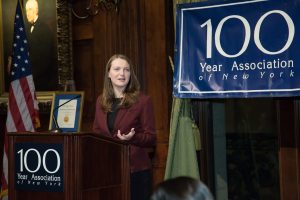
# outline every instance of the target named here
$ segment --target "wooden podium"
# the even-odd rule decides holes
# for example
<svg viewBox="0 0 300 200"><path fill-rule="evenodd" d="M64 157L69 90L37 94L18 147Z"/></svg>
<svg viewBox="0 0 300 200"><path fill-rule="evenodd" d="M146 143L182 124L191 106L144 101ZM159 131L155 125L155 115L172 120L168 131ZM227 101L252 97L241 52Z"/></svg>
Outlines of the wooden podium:
<svg viewBox="0 0 300 200"><path fill-rule="evenodd" d="M93 133L65 133L61 134L45 133L10 133L8 137L9 141L9 199L12 200L101 200L130 200L130 177L129 154L129 146L121 142ZM61 175L53 175L60 171ZM44 172L39 173L44 168Z"/></svg>

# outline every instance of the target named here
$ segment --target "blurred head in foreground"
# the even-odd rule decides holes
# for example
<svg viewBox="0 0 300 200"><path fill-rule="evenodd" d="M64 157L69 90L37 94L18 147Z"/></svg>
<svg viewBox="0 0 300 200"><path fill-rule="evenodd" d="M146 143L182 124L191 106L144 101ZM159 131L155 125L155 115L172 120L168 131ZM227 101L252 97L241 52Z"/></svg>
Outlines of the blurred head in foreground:
<svg viewBox="0 0 300 200"><path fill-rule="evenodd" d="M199 180L189 177L179 177L175 178L166 180L158 185L152 195L150 199L151 200L213 200L213 197L206 185Z"/></svg>

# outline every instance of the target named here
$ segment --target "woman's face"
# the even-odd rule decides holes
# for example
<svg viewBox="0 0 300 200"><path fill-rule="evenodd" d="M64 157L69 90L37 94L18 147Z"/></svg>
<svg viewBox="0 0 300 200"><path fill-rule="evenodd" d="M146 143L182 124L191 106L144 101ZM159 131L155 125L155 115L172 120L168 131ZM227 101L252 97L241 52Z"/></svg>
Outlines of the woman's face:
<svg viewBox="0 0 300 200"><path fill-rule="evenodd" d="M114 88L124 91L124 90L129 82L130 78L130 67L127 61L123 59L119 58L116 59L112 61L110 69L108 73L108 77L111 79L111 82Z"/></svg>

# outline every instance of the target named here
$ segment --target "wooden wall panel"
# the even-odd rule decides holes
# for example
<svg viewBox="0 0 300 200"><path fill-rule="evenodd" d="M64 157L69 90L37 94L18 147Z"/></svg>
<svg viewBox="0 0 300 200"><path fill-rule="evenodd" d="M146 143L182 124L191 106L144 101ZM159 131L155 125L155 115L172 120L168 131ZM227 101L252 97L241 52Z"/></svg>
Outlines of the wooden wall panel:
<svg viewBox="0 0 300 200"><path fill-rule="evenodd" d="M94 76L93 71L94 66L92 60L92 45L91 40L80 40L78 41L74 41L74 76L76 88L77 90L81 90L85 92L84 103L83 111L82 124L81 130L90 131L91 129L91 124L94 116L93 115L95 107L95 100L96 96L94 88L95 88Z"/></svg>
<svg viewBox="0 0 300 200"><path fill-rule="evenodd" d="M168 95L168 78L169 76L167 68L169 66L167 63L168 59L166 42L167 38L166 31L166 24L165 1L145 1L145 24L145 51L146 53L145 58L146 62L145 75L145 82L148 94L149 94L153 97L154 107L156 115L156 125L158 137L157 146L156 157L161 158L167 158L167 148L161 148L166 146L169 141L164 138L168 138L169 132L168 98L171 98ZM155 165L155 169L154 178L155 184L163 180L166 159L157 159Z"/></svg>
<svg viewBox="0 0 300 200"><path fill-rule="evenodd" d="M154 105L158 138L158 142L153 160L154 172L154 183L156 184L163 180L168 145L169 125L169 115L171 98L171 88L172 76L168 62L168 56L173 48L169 46L172 42L168 41L171 37L167 35L169 28L165 25L173 26L173 18L169 16L167 7L172 1L166 1L127 0L121 2L118 13L111 11L100 11L97 16L90 17L84 20L73 19L75 80L77 88L86 91L86 102L84 110L84 130L91 130L94 114L94 107L97 96L101 93L106 63L111 56L116 53L121 53L126 55L131 58L136 70L139 81L140 80L143 91L152 97ZM79 0L74 2L74 8L78 9L84 5L85 0Z"/></svg>
<svg viewBox="0 0 300 200"><path fill-rule="evenodd" d="M300 200L300 168L299 151L300 147L299 128L299 123L300 104L299 100L291 101L293 100L279 100L278 103L278 110L279 108L278 116L279 126L278 124L279 132L279 146L280 148L279 153L279 157L280 189L280 199L287 200L293 199L294 200Z"/></svg>

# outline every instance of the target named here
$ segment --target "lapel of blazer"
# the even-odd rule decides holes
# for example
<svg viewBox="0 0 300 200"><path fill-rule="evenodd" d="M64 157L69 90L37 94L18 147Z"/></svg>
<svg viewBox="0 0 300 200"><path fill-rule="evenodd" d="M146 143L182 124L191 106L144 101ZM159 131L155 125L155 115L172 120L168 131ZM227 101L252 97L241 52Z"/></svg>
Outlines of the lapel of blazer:
<svg viewBox="0 0 300 200"><path fill-rule="evenodd" d="M122 109L119 109L117 116L115 120L114 127L114 129L118 129L116 128L121 126L120 125L123 120L124 118L125 120L125 116L128 111L128 109L120 108Z"/></svg>
<svg viewBox="0 0 300 200"><path fill-rule="evenodd" d="M110 133L107 122L107 113L104 113L104 121L103 119L105 129L106 129L105 131L108 135Z"/></svg>

